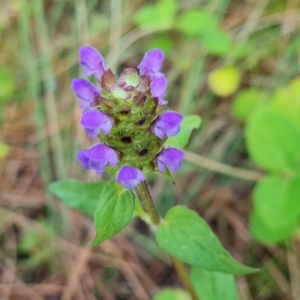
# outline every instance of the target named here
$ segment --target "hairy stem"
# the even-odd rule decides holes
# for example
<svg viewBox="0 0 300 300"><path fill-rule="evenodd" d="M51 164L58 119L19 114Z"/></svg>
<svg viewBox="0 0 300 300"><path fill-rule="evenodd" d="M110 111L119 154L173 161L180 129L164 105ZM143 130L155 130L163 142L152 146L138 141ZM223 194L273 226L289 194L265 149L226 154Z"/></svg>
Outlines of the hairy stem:
<svg viewBox="0 0 300 300"><path fill-rule="evenodd" d="M145 210L146 210L150 217L151 221L153 225L158 226L160 223L160 218L157 210L155 206L148 188L146 181L142 182L138 185L137 190L139 196L143 204ZM190 295L191 299L194 300L199 300L199 299L196 293L183 264L176 258L172 256L170 256L173 265L184 286Z"/></svg>

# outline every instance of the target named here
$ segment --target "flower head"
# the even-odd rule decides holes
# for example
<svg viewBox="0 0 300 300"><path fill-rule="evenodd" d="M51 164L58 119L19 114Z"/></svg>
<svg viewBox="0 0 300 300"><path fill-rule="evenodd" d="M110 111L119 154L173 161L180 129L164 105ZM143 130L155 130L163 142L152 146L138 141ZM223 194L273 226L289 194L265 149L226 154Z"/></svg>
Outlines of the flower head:
<svg viewBox="0 0 300 300"><path fill-rule="evenodd" d="M90 138L94 138L98 135L101 130L106 135L109 133L112 127L112 123L107 115L95 109L88 109L83 111L82 116L80 123L84 128Z"/></svg>
<svg viewBox="0 0 300 300"><path fill-rule="evenodd" d="M184 152L176 148L171 147L167 147L169 148L164 149L159 155L157 159L158 168L161 172L165 172L167 168L174 172L178 171L182 164L182 160L184 156Z"/></svg>
<svg viewBox="0 0 300 300"><path fill-rule="evenodd" d="M95 145L88 149L79 152L77 157L78 159L82 164L83 168L87 170L91 170L91 169L95 170L97 174L99 174L103 172L107 164L109 164L112 166L116 166L118 162L118 158L116 153L114 150L107 146L102 144L95 144Z"/></svg>
<svg viewBox="0 0 300 300"><path fill-rule="evenodd" d="M84 79L74 79L72 82L72 88L77 97L83 101L81 107L84 108L95 105L95 100L99 97L101 96L100 88L96 86L88 81Z"/></svg>
<svg viewBox="0 0 300 300"><path fill-rule="evenodd" d="M103 57L97 50L93 48L88 46L85 46L80 48L79 52L80 62L82 66L87 69L82 73L86 76L94 75L100 81L105 71L104 61L105 63L105 61Z"/></svg>
<svg viewBox="0 0 300 300"><path fill-rule="evenodd" d="M166 112L159 116L154 125L154 132L156 136L162 139L164 139L166 135L167 136L173 136L177 135L180 130L180 125L183 119L182 115L176 112L168 111L170 112Z"/></svg>
<svg viewBox="0 0 300 300"><path fill-rule="evenodd" d="M146 179L143 173L138 169L134 167L129 166L125 166L121 168L117 176L116 181L121 184L122 184L122 186L128 189L131 189L136 187L140 182L145 180Z"/></svg>
<svg viewBox="0 0 300 300"><path fill-rule="evenodd" d="M141 182L145 180L146 176L157 169L164 173L166 170L177 171L182 163L183 151L171 147L164 149L164 144L167 137L176 135L179 131L183 117L178 113L170 111L161 113L163 106L169 102L165 100L168 83L166 76L161 71L165 54L159 49L153 49L146 54L138 66L139 72L132 68L127 68L117 77L110 68L105 69L104 58L96 49L85 45L79 49L80 64L85 68L84 74L88 76L93 75L99 80L100 88L84 79L73 79L72 88L78 98L82 100L82 106L83 110L80 122L90 138L99 138L102 142L79 152L77 157L85 170L95 170L97 174L106 170L109 177L113 177L124 187L130 189L134 188Z"/></svg>

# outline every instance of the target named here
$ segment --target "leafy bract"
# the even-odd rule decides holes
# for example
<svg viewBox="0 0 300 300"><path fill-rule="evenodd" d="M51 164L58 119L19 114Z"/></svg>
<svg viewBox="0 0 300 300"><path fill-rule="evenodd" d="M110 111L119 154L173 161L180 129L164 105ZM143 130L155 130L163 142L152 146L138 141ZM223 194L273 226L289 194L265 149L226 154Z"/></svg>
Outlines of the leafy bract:
<svg viewBox="0 0 300 300"><path fill-rule="evenodd" d="M132 190L123 189L121 186L114 181L110 181L105 185L101 194L99 203L94 215L94 222L96 230L96 236L93 241L91 245L98 245L104 241L112 237L119 232L131 221L135 204L135 198Z"/></svg>
<svg viewBox="0 0 300 300"><path fill-rule="evenodd" d="M155 300L191 300L190 296L189 295L186 291L179 289L165 289L161 291L152 299Z"/></svg>
<svg viewBox="0 0 300 300"><path fill-rule="evenodd" d="M246 137L247 147L251 157L258 165L270 171L286 171L292 169L299 169L300 157L300 132L297 128L288 118L278 111L274 111L269 108L265 107L255 111L250 118L246 130Z"/></svg>
<svg viewBox="0 0 300 300"><path fill-rule="evenodd" d="M285 227L299 218L300 214L300 207L299 203L300 195L300 176L298 175L293 178L285 180L278 176L270 176L266 177L256 185L253 193L254 209L255 213L258 215L260 220L267 225L267 227L275 231Z"/></svg>
<svg viewBox="0 0 300 300"><path fill-rule="evenodd" d="M180 131L177 135L173 137L169 137L165 144L165 146L173 146L181 149L185 147L193 130L194 129L199 128L201 124L201 119L199 116L193 115L189 115L191 116L185 116L180 126Z"/></svg>
<svg viewBox="0 0 300 300"><path fill-rule="evenodd" d="M159 226L156 237L158 243L163 250L185 262L193 266L197 266L206 270L235 274L248 274L256 271L255 269L242 265L229 255L229 254L223 247L204 220L195 213L184 206L174 206L167 214L164 222Z"/></svg>
<svg viewBox="0 0 300 300"><path fill-rule="evenodd" d="M264 222L262 220L256 211L253 211L250 217L250 229L251 233L255 239L263 243L270 244L276 244L284 241L291 236L296 229L298 224L298 219L294 219L289 221L286 221L284 225L282 225L279 227L275 228L271 228Z"/></svg>
<svg viewBox="0 0 300 300"><path fill-rule="evenodd" d="M191 274L191 278L192 282L197 294L201 300L238 300L238 296L237 293L235 280L233 275L224 273L209 271L196 267L192 267Z"/></svg>
<svg viewBox="0 0 300 300"><path fill-rule="evenodd" d="M66 180L54 182L49 185L49 191L63 202L71 207L79 210L93 217L93 215L98 205L103 188L108 181L104 181L89 183L83 183L74 179L70 179Z"/></svg>

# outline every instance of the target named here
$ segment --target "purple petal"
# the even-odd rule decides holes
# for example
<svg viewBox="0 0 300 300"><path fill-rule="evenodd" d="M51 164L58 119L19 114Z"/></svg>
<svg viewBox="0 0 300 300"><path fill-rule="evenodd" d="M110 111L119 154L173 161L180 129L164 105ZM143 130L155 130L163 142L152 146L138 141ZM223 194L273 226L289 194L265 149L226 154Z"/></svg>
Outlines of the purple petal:
<svg viewBox="0 0 300 300"><path fill-rule="evenodd" d="M166 95L166 93L163 93L162 95L158 97L158 104L163 106L169 103L168 102L168 101L164 99Z"/></svg>
<svg viewBox="0 0 300 300"><path fill-rule="evenodd" d="M140 70L140 74L141 76L145 75L150 77L156 73L161 69L163 63L164 57L164 56L163 52L159 49L153 49L148 52L145 55L138 67Z"/></svg>
<svg viewBox="0 0 300 300"><path fill-rule="evenodd" d="M105 135L109 133L112 127L112 124L108 116L101 112L95 109L90 109L83 111L82 116L80 123L84 128L90 138L94 138L98 135L101 130Z"/></svg>
<svg viewBox="0 0 300 300"><path fill-rule="evenodd" d="M96 49L89 46L85 46L80 48L79 52L80 62L83 67L87 69L84 71L84 75L89 76L93 74L100 81L105 71L104 61L105 63L105 61L103 57Z"/></svg>
<svg viewBox="0 0 300 300"><path fill-rule="evenodd" d="M97 163L106 165L108 163L112 165L113 166L117 165L118 161L118 158L116 152L111 148L103 144L97 144L88 150L88 151L87 155L90 160L90 163L97 164Z"/></svg>
<svg viewBox="0 0 300 300"><path fill-rule="evenodd" d="M139 169L129 166L125 166L121 168L117 176L116 181L121 184L122 184L122 186L128 189L131 189L136 187L140 182L145 180L146 179L144 175Z"/></svg>
<svg viewBox="0 0 300 300"><path fill-rule="evenodd" d="M182 160L184 156L184 152L176 148L170 147L162 151L159 155L157 160L158 164L158 167L161 172L165 172L167 168L174 172L178 171L182 165Z"/></svg>
<svg viewBox="0 0 300 300"><path fill-rule="evenodd" d="M118 163L118 158L116 153L114 150L107 146L102 144L96 144L90 148L79 152L77 157L80 162L81 162L84 169L89 170L93 169L98 174L104 171L105 167L108 163L114 166Z"/></svg>
<svg viewBox="0 0 300 300"><path fill-rule="evenodd" d="M86 107L95 105L95 99L101 95L100 92L100 88L96 86L88 81L84 79L76 79L72 80L72 88L77 97L83 101L81 107L84 108Z"/></svg>
<svg viewBox="0 0 300 300"><path fill-rule="evenodd" d="M77 159L82 163L82 167L87 170L90 170L91 169L89 163L89 159L86 155L86 153L89 151L86 149L81 151L80 151L77 156Z"/></svg>
<svg viewBox="0 0 300 300"><path fill-rule="evenodd" d="M168 82L164 74L160 73L158 73L153 76L152 81L150 87L150 89L152 97L158 97L164 94L167 88L168 84Z"/></svg>
<svg viewBox="0 0 300 300"><path fill-rule="evenodd" d="M159 116L154 125L154 131L155 135L162 139L166 136L164 135L171 136L175 136L180 130L180 125L183 119L182 115L176 112L173 112L169 111L171 112L166 112Z"/></svg>

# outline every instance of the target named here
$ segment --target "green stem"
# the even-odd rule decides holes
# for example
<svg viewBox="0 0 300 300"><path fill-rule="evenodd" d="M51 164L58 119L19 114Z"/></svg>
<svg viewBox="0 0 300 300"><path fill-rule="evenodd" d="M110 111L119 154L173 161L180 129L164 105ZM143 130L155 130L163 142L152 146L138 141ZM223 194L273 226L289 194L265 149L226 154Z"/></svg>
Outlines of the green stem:
<svg viewBox="0 0 300 300"><path fill-rule="evenodd" d="M152 224L157 226L158 225L160 224L160 218L152 199L152 198L149 191L147 183L144 181L139 184L137 188L137 191L143 203L143 205L148 213L150 217Z"/></svg>
<svg viewBox="0 0 300 300"><path fill-rule="evenodd" d="M160 223L160 218L157 210L155 206L148 188L146 181L144 181L139 184L137 188L137 191L140 198L146 211L147 211L150 217L151 221L153 225L158 226ZM191 299L194 300L199 300L199 299L196 293L183 264L176 258L172 256L170 256L173 265L184 286L190 295Z"/></svg>

